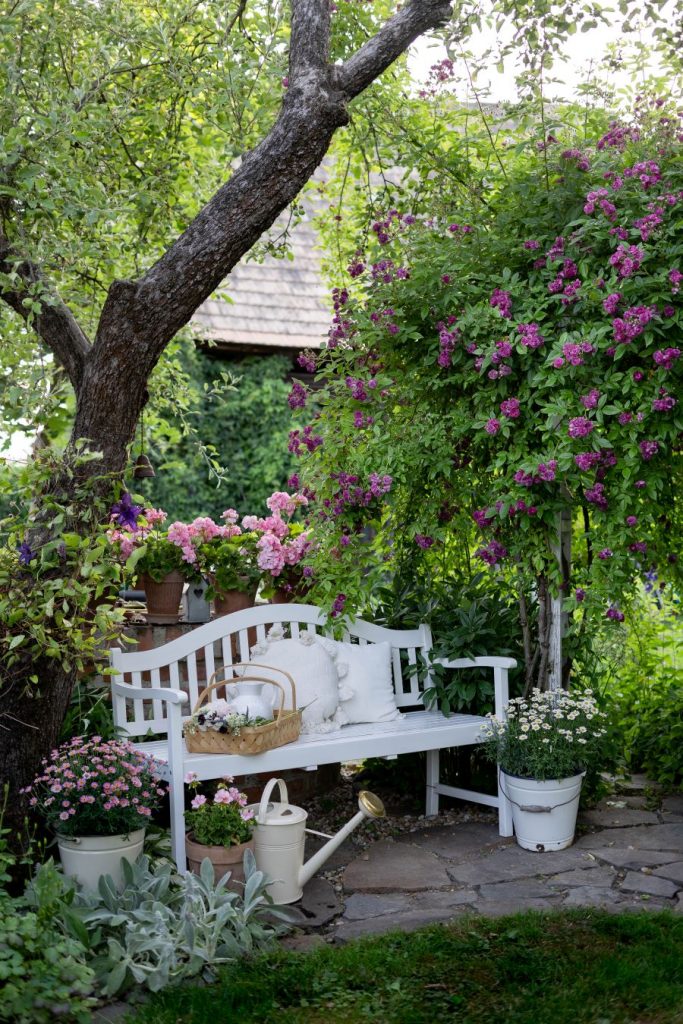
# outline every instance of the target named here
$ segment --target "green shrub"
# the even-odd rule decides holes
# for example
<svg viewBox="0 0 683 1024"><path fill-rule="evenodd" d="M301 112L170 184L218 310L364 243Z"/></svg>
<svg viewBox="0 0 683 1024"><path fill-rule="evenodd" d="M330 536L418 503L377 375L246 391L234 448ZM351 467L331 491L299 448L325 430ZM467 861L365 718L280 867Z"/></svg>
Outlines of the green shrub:
<svg viewBox="0 0 683 1024"><path fill-rule="evenodd" d="M633 683L622 682L620 686L621 696L617 697L616 712L619 731L623 738L626 763L631 770L643 770L650 779L668 788L683 788L683 671L670 669Z"/></svg>
<svg viewBox="0 0 683 1024"><path fill-rule="evenodd" d="M608 670L605 691L613 705L612 712L614 738L620 750L624 765L629 771L644 771L650 779L668 788L683 788L683 631L679 610L675 602L665 600L659 594L656 600L641 592L633 602L623 631L621 655Z"/></svg>
<svg viewBox="0 0 683 1024"><path fill-rule="evenodd" d="M85 962L85 949L75 938L67 937L50 927L42 915L26 911L23 900L14 900L0 892L0 987L2 991L0 1002L0 1020L21 1024L51 1024L56 1019L66 1022L89 1022L92 1018L92 1010L97 1001L92 996L95 985L95 973Z"/></svg>

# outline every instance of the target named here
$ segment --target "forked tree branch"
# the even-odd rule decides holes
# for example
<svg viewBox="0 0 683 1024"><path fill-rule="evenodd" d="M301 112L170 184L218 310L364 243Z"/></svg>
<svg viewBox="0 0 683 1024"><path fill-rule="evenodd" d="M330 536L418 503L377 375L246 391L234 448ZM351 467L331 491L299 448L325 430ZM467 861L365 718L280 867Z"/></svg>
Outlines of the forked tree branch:
<svg viewBox="0 0 683 1024"><path fill-rule="evenodd" d="M138 282L120 282L110 291L100 322L88 376L92 379L105 367L120 336L115 323L121 315L134 337L116 353L117 363L125 373L127 368L148 374L171 339L296 196L323 159L336 128L348 122L347 102L380 75L421 33L444 22L451 13L451 3L444 0L411 0L341 68L329 64L329 0L291 0L290 82L276 123L261 143L245 156L241 166L213 197L164 255ZM125 308L119 303L125 293Z"/></svg>
<svg viewBox="0 0 683 1024"><path fill-rule="evenodd" d="M76 393L81 385L86 359L91 349L90 343L66 304L46 285L38 268L30 261L15 253L4 233L0 230L0 274L12 278L16 283L10 286L0 286L0 297L23 319L33 327L42 341L53 353L68 375ZM34 314L27 303L31 298L41 305L40 311ZM41 283L39 294L35 294L35 285Z"/></svg>
<svg viewBox="0 0 683 1024"><path fill-rule="evenodd" d="M400 10L337 71L337 84L351 99L364 90L398 58L416 38L426 31L444 24L452 15L452 3L448 0L411 0Z"/></svg>

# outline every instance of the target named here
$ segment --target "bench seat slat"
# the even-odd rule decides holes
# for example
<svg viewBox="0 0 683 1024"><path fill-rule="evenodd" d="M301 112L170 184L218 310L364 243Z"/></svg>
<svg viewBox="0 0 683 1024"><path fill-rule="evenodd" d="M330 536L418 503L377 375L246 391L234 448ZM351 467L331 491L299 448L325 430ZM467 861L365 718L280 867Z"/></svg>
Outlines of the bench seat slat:
<svg viewBox="0 0 683 1024"><path fill-rule="evenodd" d="M446 718L439 712L417 711L404 714L400 720L395 722L349 725L326 735L305 734L295 742L255 756L184 753L184 770L196 772L200 780L214 779L224 774L237 775L264 772L276 772L309 764L324 764L370 757L414 752L477 743L482 726L488 721L484 716L456 715ZM166 741L148 741L134 744L137 748L155 758L165 760L168 750Z"/></svg>

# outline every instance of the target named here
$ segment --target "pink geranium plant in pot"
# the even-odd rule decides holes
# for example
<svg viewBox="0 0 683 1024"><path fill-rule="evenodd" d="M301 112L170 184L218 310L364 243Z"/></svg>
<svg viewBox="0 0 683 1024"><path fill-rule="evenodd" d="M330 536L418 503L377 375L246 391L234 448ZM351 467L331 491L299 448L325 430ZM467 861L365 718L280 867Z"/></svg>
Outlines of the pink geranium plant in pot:
<svg viewBox="0 0 683 1024"><path fill-rule="evenodd" d="M236 883L244 883L243 857L246 850L253 850L254 811L247 807L248 797L232 785L234 779L227 775L220 781L213 795L207 796L197 791L200 785L197 775L191 771L185 778L185 782L195 793L191 801L191 809L186 812L186 849L189 867L195 873L199 875L202 861L208 857L214 868L215 880L219 881L225 874L230 874L229 888L237 888Z"/></svg>

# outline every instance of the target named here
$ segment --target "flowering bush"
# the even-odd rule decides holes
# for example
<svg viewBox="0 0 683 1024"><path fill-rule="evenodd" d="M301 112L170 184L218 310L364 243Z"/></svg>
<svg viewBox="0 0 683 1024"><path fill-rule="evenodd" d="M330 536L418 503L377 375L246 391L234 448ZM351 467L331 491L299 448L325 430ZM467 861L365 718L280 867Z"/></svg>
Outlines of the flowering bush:
<svg viewBox="0 0 683 1024"><path fill-rule="evenodd" d="M490 714L484 753L506 773L540 781L570 777L586 769L599 756L601 741L606 734L605 715L599 710L590 689L583 692L541 691L535 688L529 698L512 699L507 706L507 718L503 721Z"/></svg>
<svg viewBox="0 0 683 1024"><path fill-rule="evenodd" d="M295 440L302 459L301 477L317 496L315 595L329 604L341 589L354 609L392 568L412 562L439 574L454 556L503 578L519 600L528 683L547 684L551 597L561 591L581 637L581 621L618 622L635 578L656 566L661 579L678 573L672 541L680 511L674 495L681 476L680 448L683 425L680 409L683 242L680 214L683 191L679 113L642 101L626 123L601 127L581 141L580 160L553 135L525 127L511 145L509 120L500 132L509 142L482 166L482 186L461 195L444 185L427 215L391 209L372 226L373 248L350 264L348 287L334 290L335 313L326 355L319 365L314 445L299 431ZM556 551L559 514L575 520L574 564L560 566ZM383 494L365 506L366 480L390 481ZM368 526L374 533L372 553L368 552Z"/></svg>
<svg viewBox="0 0 683 1024"><path fill-rule="evenodd" d="M88 739L77 737L52 752L50 759L43 759L41 773L25 791L31 794L29 804L43 815L50 827L62 836L103 836L123 834L142 828L165 792L148 758L126 741L114 740L104 742L98 735Z"/></svg>
<svg viewBox="0 0 683 1024"><path fill-rule="evenodd" d="M246 807L248 797L231 785L233 778L227 775L218 786L212 799L198 793L191 800L191 810L186 813L186 821L193 838L202 845L228 847L247 842L251 839L254 826L254 812ZM200 784L195 773L188 773L184 782L195 791Z"/></svg>

